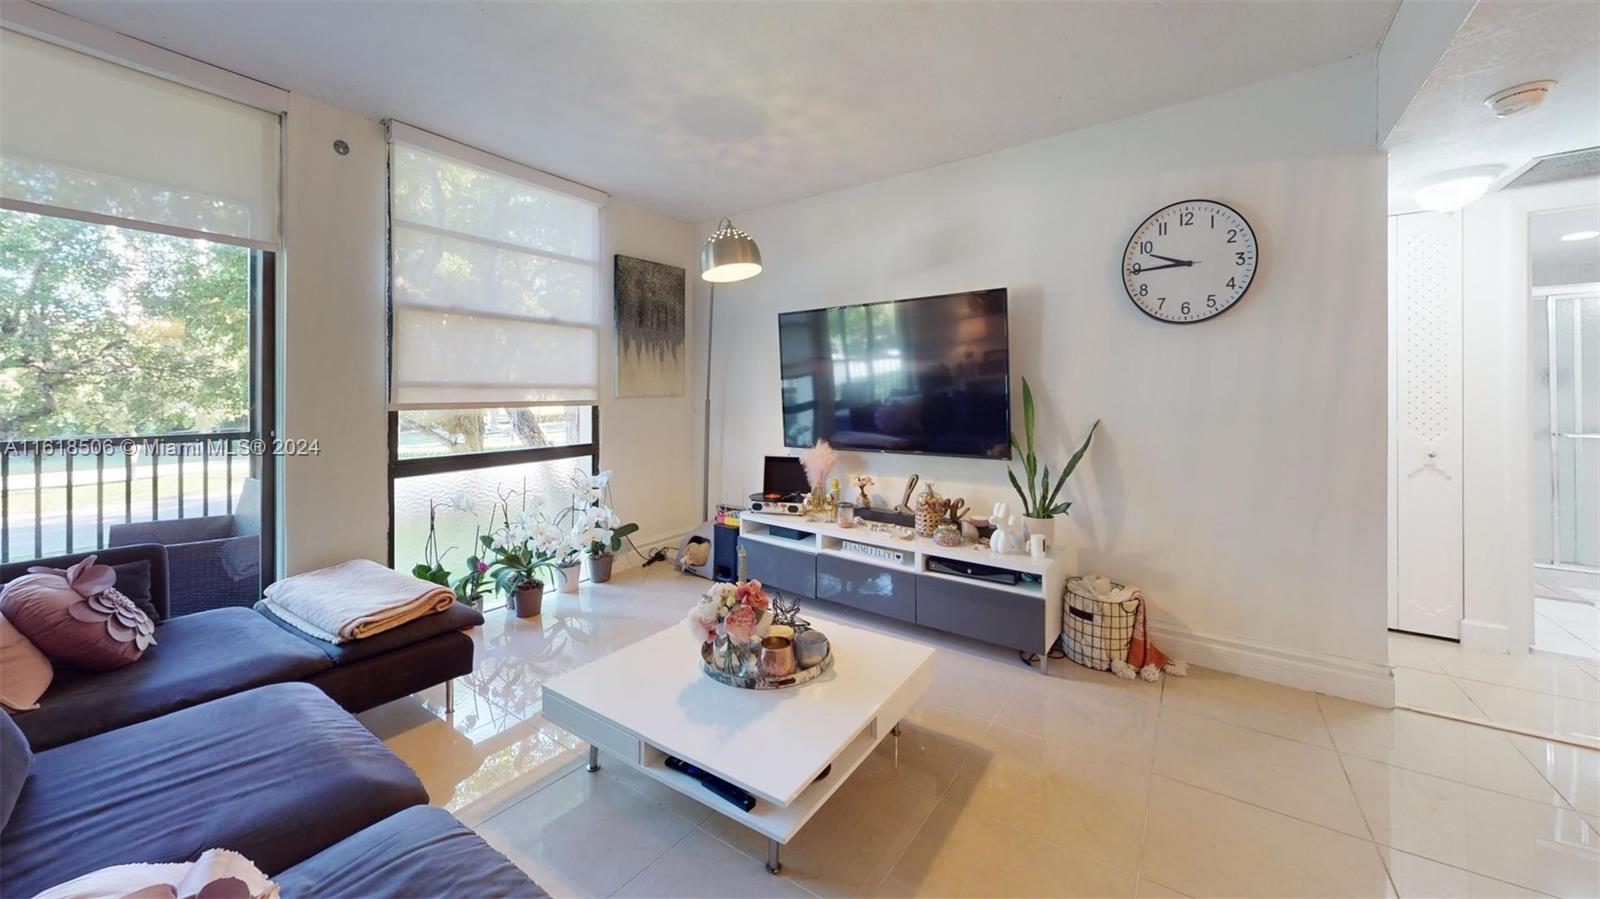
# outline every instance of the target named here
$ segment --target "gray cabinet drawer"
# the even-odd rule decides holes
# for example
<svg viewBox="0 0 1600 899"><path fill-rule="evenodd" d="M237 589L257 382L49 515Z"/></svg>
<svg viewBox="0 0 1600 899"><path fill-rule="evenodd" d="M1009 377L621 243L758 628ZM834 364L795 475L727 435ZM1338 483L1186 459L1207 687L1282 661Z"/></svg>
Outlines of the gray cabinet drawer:
<svg viewBox="0 0 1600 899"><path fill-rule="evenodd" d="M999 645L1038 652L1045 643L1045 608L1043 599L994 589L975 583L966 583L925 575L917 575L916 623Z"/></svg>
<svg viewBox="0 0 1600 899"><path fill-rule="evenodd" d="M746 574L748 578L756 579L769 586L805 597L816 597L817 556L813 553L798 549L789 549L758 541L746 539L740 542L746 553Z"/></svg>
<svg viewBox="0 0 1600 899"><path fill-rule="evenodd" d="M820 554L817 559L816 596L867 611L910 622L916 621L916 576L909 570L898 571L869 563Z"/></svg>

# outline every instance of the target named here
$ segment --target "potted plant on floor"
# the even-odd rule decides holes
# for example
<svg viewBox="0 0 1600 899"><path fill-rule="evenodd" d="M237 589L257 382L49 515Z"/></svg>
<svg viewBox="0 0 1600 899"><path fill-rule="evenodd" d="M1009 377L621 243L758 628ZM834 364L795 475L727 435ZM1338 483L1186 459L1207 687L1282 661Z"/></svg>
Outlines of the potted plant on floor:
<svg viewBox="0 0 1600 899"><path fill-rule="evenodd" d="M587 550L592 582L603 583L610 581L615 555L621 549L623 540L639 529L637 523L618 523L610 529L609 539L597 538L589 542Z"/></svg>
<svg viewBox="0 0 1600 899"><path fill-rule="evenodd" d="M520 618L536 617L541 614L545 575L575 551L564 532L544 521L535 513L524 511L514 522L509 519L508 511L503 511L505 525L495 533L480 536L480 541L490 561L485 572L500 592L513 599L516 616Z"/></svg>
<svg viewBox="0 0 1600 899"><path fill-rule="evenodd" d="M1100 420L1095 421L1085 439L1060 472L1059 477L1052 483L1049 464L1040 470L1035 450L1035 407L1031 388L1026 378L1023 378L1023 412L1025 448L1019 444L1013 431L1010 438L1013 447L1022 460L1023 476L1021 482L1015 471L1008 469L1009 478L1023 504L1022 513L1030 535L1043 533L1048 544L1056 544L1055 516L1069 513L1070 501L1058 501L1066 480L1075 470L1088 448Z"/></svg>

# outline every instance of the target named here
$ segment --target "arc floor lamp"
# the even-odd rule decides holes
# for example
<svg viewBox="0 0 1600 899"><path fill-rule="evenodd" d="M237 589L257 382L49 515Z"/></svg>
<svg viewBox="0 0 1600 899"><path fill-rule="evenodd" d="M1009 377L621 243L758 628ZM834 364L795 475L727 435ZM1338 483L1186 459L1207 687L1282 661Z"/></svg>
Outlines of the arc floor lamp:
<svg viewBox="0 0 1600 899"><path fill-rule="evenodd" d="M701 278L711 284L708 308L707 359L705 382L703 437L702 510L709 518L709 472L712 370L715 300L717 284L733 283L753 278L763 270L760 249L749 234L735 227L728 218L722 218L717 229L705 242L700 253Z"/></svg>

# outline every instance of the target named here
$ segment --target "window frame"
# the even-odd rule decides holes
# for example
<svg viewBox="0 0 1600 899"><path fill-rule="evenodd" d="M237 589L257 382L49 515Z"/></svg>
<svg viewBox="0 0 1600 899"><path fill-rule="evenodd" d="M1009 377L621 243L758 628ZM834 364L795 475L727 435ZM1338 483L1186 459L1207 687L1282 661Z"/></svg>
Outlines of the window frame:
<svg viewBox="0 0 1600 899"><path fill-rule="evenodd" d="M385 120L388 133L385 179L385 356L388 450L386 463L388 520L386 547L388 566L395 565L395 482L412 477L469 471L523 463L554 461L590 456L592 474L600 473L600 412L604 374L605 305L600 293L600 263L605 257L603 210L606 194L531 169L512 171L505 166L523 167L470 147L393 120ZM579 444L454 454L402 460L399 454L399 411L393 404L395 313L394 279L395 257L394 234L394 143L398 132L402 143L505 176L525 180L541 188L575 196L596 205L597 257L592 264L601 319L594 325L600 358L593 401L573 400L537 405L588 406L590 411L589 442ZM517 251L564 258L559 255L524 248ZM473 408L481 403L456 406L440 405L436 409Z"/></svg>
<svg viewBox="0 0 1600 899"><path fill-rule="evenodd" d="M600 404L572 403L565 405L590 407L590 440L586 443L556 446L455 454L409 459L399 458L399 412L391 409L387 414L388 430L387 493L388 514L387 549L388 566L395 565L395 481L412 477L460 472L524 463L554 461L590 456L592 475L600 472Z"/></svg>

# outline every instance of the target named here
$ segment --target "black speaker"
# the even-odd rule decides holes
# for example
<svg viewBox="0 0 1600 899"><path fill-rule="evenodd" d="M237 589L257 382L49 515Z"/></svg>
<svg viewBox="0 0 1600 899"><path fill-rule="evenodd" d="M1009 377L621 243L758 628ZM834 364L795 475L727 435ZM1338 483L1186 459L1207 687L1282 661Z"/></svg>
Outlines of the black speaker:
<svg viewBox="0 0 1600 899"><path fill-rule="evenodd" d="M719 582L736 582L738 575L738 545L739 531L738 526L718 525L714 527L712 562L712 580Z"/></svg>

